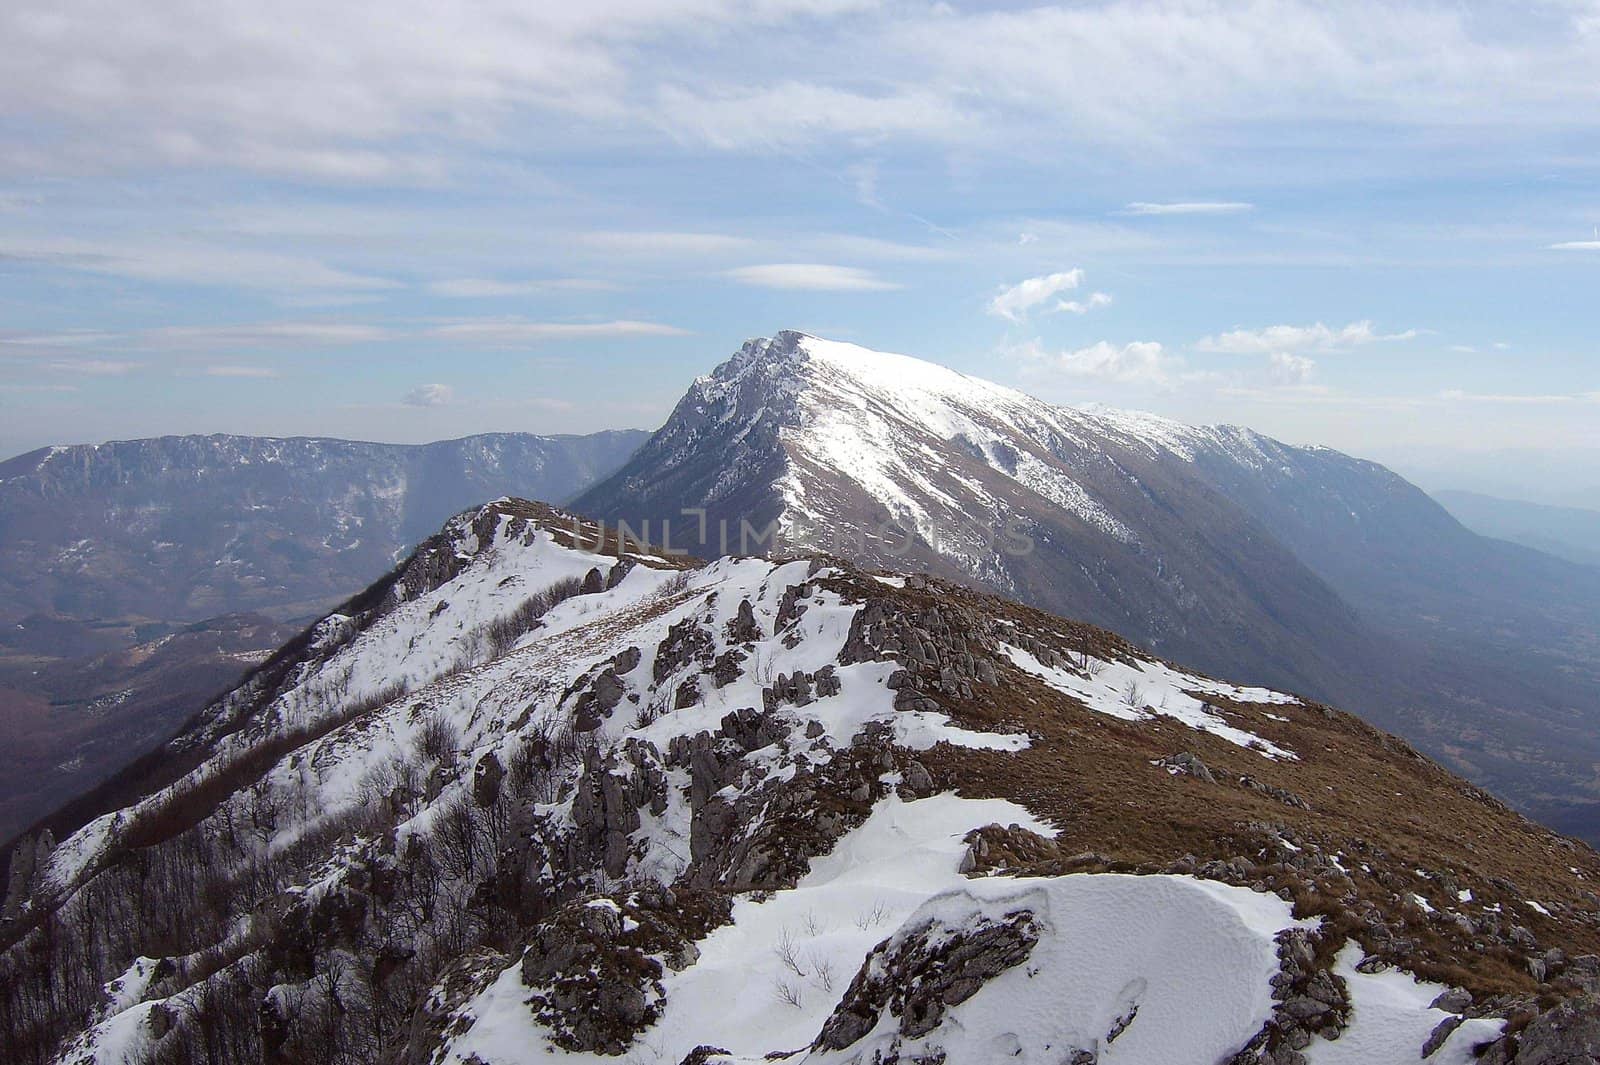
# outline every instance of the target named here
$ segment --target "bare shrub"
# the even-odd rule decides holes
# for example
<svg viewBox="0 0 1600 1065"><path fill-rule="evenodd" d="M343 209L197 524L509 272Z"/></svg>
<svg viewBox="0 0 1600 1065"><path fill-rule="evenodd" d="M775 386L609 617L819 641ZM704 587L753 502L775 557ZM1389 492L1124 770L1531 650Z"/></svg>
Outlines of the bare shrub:
<svg viewBox="0 0 1600 1065"><path fill-rule="evenodd" d="M785 929L781 935L778 943L774 946L774 950L783 966L802 979L808 975L801 964L799 947L792 934L789 930Z"/></svg>
<svg viewBox="0 0 1600 1065"><path fill-rule="evenodd" d="M854 923L860 931L865 931L882 925L889 920L891 912L886 902L881 899L874 901L874 905L856 916Z"/></svg>
<svg viewBox="0 0 1600 1065"><path fill-rule="evenodd" d="M825 956L814 952L809 958L813 982L825 993L833 993L835 985L836 971L833 962Z"/></svg>
<svg viewBox="0 0 1600 1065"><path fill-rule="evenodd" d="M449 765L455 762L461 740L460 729L445 716L437 712L429 712L415 736L414 747L419 758L425 762L437 765Z"/></svg>
<svg viewBox="0 0 1600 1065"><path fill-rule="evenodd" d="M530 594L510 613L486 623L468 637L482 637L471 646L475 657L481 660L494 660L509 652L520 638L536 628L543 616L557 605L579 594L582 588L582 580L576 576L557 581L543 589Z"/></svg>
<svg viewBox="0 0 1600 1065"><path fill-rule="evenodd" d="M465 795L458 795L444 804L434 821L434 837L438 845L440 856L449 872L457 877L464 878L471 876L480 863L492 854L489 847L489 828L481 813Z"/></svg>
<svg viewBox="0 0 1600 1065"><path fill-rule="evenodd" d="M803 993L799 985L787 980L780 979L775 982L774 992L778 999L782 1002L797 1009L803 1008Z"/></svg>

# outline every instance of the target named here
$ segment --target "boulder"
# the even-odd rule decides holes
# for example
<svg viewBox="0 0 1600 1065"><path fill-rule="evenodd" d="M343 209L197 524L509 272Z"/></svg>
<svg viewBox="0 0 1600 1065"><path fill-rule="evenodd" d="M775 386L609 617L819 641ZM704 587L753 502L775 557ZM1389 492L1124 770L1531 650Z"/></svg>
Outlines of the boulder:
<svg viewBox="0 0 1600 1065"><path fill-rule="evenodd" d="M1600 999L1593 996L1582 996L1569 1000L1535 1018L1521 1033L1513 1065L1574 1065L1600 1061Z"/></svg>
<svg viewBox="0 0 1600 1065"><path fill-rule="evenodd" d="M1191 752L1183 751L1160 760L1160 764L1177 774L1191 776L1211 784L1216 784L1215 777L1203 761L1196 755Z"/></svg>
<svg viewBox="0 0 1600 1065"><path fill-rule="evenodd" d="M994 977L1026 960L1040 936L1032 913L1023 909L998 920L982 917L956 928L934 919L896 935L871 951L812 1047L817 1050L844 1050L878 1027L885 1010L897 1020L897 1037L912 1041L937 1029L947 1009L966 1001Z"/></svg>

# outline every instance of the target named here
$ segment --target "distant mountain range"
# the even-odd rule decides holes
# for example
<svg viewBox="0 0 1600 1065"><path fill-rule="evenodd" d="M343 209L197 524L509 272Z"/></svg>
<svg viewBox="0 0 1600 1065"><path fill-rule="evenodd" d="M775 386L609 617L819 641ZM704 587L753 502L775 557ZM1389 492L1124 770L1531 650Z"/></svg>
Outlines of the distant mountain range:
<svg viewBox="0 0 1600 1065"><path fill-rule="evenodd" d="M1577 508L1552 506L1502 498L1461 490L1436 490L1429 493L1467 527L1483 535L1524 545L1567 560L1600 567L1600 511Z"/></svg>
<svg viewBox="0 0 1600 1065"><path fill-rule="evenodd" d="M388 570L449 516L496 496L522 493L564 499L621 463L648 433L620 431L581 436L494 434L421 445L393 445L327 439L189 436L46 448L0 463L0 740L0 840L5 838L165 738L186 718L310 619Z"/></svg>
<svg viewBox="0 0 1600 1065"><path fill-rule="evenodd" d="M575 499L572 508L705 555L751 548L756 535L770 533L778 550L828 550L865 563L917 568L983 585L1031 604L1111 628L1164 656L1351 706L1415 740L1458 770L1568 831L1600 839L1600 731L1594 727L1600 684L1600 572L1468 531L1423 492L1382 466L1323 448L1292 447L1237 426L1192 427L1141 414L1064 408L915 359L784 331L753 342L692 386L666 423L622 468Z"/></svg>
<svg viewBox="0 0 1600 1065"><path fill-rule="evenodd" d="M502 433L420 445L399 445L312 438L185 436L46 448L0 463L0 623L36 614L89 619L136 617L192 621L228 612L265 611L280 617L313 614L384 572L449 516L503 493L565 499L622 463L647 434L621 430L577 437Z"/></svg>

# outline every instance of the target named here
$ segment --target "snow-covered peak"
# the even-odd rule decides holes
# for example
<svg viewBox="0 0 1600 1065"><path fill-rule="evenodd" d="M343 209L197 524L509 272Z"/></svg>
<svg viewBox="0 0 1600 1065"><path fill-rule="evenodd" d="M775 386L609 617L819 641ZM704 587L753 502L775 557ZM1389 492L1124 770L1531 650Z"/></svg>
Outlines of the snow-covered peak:
<svg viewBox="0 0 1600 1065"><path fill-rule="evenodd" d="M1139 442L1189 459L1198 443L1215 438L1228 427L1197 427L1145 412L1118 409L1098 404L1062 407L1042 401L1019 390L954 370L941 364L905 354L887 352L791 330L781 330L769 338L750 339L735 356L695 383L706 399L724 400L738 394L739 386L758 378L767 386L763 402L813 391L834 398L870 399L881 405L910 413L937 415L940 427L949 427L951 410L1009 415L1019 429L1027 426L1023 413L1048 420L1058 419L1092 433Z"/></svg>

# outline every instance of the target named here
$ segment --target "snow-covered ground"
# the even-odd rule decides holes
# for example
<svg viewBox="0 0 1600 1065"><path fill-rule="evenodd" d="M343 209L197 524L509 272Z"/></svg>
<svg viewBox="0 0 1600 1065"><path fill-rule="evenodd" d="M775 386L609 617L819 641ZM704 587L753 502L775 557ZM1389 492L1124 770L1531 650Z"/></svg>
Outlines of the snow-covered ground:
<svg viewBox="0 0 1600 1065"><path fill-rule="evenodd" d="M1273 758L1294 759L1297 755L1227 721L1197 694L1224 697L1233 701L1261 704L1298 703L1296 698L1262 688L1240 687L1185 673L1153 660L1107 661L1087 656L1081 670L1044 665L1032 653L1007 645L1003 649L1014 664L1058 690L1075 697L1089 709L1124 720L1139 721L1159 716L1169 718Z"/></svg>
<svg viewBox="0 0 1600 1065"><path fill-rule="evenodd" d="M1043 935L1029 957L960 1005L927 1045L943 1047L951 1062L1061 1063L1076 1049L1097 1050L1103 1063L1215 1061L1253 1036L1273 1009L1268 981L1278 969L1274 934L1296 924L1286 903L1274 896L1184 877L1086 874L1057 878L966 878L958 873L967 831L993 823L1014 824L1048 835L1054 831L1014 803L941 795L911 802L886 797L863 825L844 836L794 889L736 903L733 922L704 939L698 963L665 979L667 1007L660 1021L642 1035L629 1061L675 1065L699 1044L717 1045L752 1063L771 1053L809 1047L869 951L882 940L934 921L956 929L978 918L1027 910L1035 915ZM597 1065L615 1058L568 1053L550 1044L521 1003L527 994L515 965L461 1011L472 1027L452 1041L447 1062L519 1065L548 1062ZM891 1017L846 1051L809 1053L791 1060L815 1063L871 1062L891 1037ZM1106 1037L1134 1009L1138 1012L1113 1041Z"/></svg>
<svg viewBox="0 0 1600 1065"><path fill-rule="evenodd" d="M1382 1062L1407 1062L1420 1060L1420 1050L1435 1027L1452 1015L1429 1006L1446 988L1442 985L1421 981L1398 969L1368 975L1355 969L1363 954L1354 944L1348 944L1338 955L1334 972L1344 980L1353 1006L1351 1024L1337 1041L1318 1041L1305 1051L1311 1065L1371 1065ZM1427 1061L1432 1065L1472 1065L1477 1059L1471 1051L1475 1045L1498 1037L1504 1022L1480 1018L1464 1021Z"/></svg>

